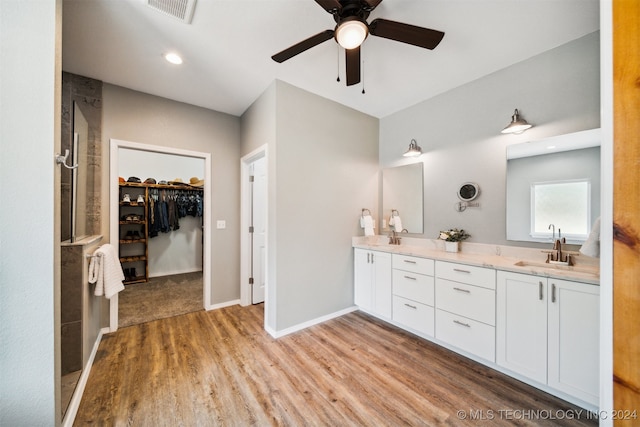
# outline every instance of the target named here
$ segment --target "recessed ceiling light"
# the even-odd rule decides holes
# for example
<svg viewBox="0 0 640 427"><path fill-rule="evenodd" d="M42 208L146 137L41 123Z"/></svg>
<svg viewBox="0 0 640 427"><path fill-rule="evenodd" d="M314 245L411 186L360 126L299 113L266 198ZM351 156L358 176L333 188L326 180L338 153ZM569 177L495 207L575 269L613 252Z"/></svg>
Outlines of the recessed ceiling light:
<svg viewBox="0 0 640 427"><path fill-rule="evenodd" d="M178 54L174 53L168 53L163 57L169 62L177 65L182 64L183 60L182 59Z"/></svg>

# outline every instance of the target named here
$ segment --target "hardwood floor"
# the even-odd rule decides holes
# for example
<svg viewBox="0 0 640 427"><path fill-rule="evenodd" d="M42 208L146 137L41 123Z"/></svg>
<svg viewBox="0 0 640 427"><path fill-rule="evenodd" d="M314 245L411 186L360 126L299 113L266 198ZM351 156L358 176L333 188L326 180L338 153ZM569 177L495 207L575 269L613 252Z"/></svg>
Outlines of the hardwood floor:
<svg viewBox="0 0 640 427"><path fill-rule="evenodd" d="M585 411L367 315L355 312L276 340L263 331L263 308L235 306L208 312L197 312L125 328L104 337L100 345L74 425L181 426L206 426L285 425L289 426L466 425L534 425L565 426L598 425Z"/></svg>

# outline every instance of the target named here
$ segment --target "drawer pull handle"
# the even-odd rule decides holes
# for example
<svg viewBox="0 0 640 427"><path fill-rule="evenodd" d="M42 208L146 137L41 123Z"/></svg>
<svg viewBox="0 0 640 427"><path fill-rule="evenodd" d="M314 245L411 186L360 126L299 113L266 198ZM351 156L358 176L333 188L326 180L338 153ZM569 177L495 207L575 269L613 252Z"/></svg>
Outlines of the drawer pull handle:
<svg viewBox="0 0 640 427"><path fill-rule="evenodd" d="M471 293L471 291L469 290L456 287L452 288L457 291L467 293Z"/></svg>
<svg viewBox="0 0 640 427"><path fill-rule="evenodd" d="M556 301L556 286L554 282L552 285L552 302L555 303Z"/></svg>
<svg viewBox="0 0 640 427"><path fill-rule="evenodd" d="M404 305L408 307L413 309L417 309L417 307L406 303Z"/></svg>
<svg viewBox="0 0 640 427"><path fill-rule="evenodd" d="M543 282L541 281L539 281L539 300L543 300Z"/></svg>
<svg viewBox="0 0 640 427"><path fill-rule="evenodd" d="M453 271L463 273L470 274L471 272L471 271L455 268L454 267Z"/></svg>
<svg viewBox="0 0 640 427"><path fill-rule="evenodd" d="M404 278L410 280L415 280L413 281L417 280L417 278L409 276L406 276L405 274Z"/></svg>
<svg viewBox="0 0 640 427"><path fill-rule="evenodd" d="M458 320L453 320L453 322L459 325L469 328L472 327L467 323L465 323Z"/></svg>
<svg viewBox="0 0 640 427"><path fill-rule="evenodd" d="M404 261L403 259L403 262L412 264L416 264L416 261L409 260L405 259Z"/></svg>

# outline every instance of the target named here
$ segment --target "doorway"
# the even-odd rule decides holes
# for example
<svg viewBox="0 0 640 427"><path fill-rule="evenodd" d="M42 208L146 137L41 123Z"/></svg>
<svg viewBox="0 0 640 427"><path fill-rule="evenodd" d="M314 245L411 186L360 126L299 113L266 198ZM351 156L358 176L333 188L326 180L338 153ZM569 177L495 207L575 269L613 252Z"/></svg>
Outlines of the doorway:
<svg viewBox="0 0 640 427"><path fill-rule="evenodd" d="M209 186L211 178L211 161L210 154L167 147L156 146L120 140L110 139L110 145L110 222L110 242L119 242L119 202L120 198L118 180L120 169L120 163L126 161L120 158L120 153L124 152L154 155L167 155L177 159L191 160L200 165L198 169L204 178L203 195L203 211L201 227L201 253L197 255L201 257L202 273L202 305L205 310L211 309L210 297L211 293L211 243L207 231L211 229L211 204ZM120 308L117 295L110 299L110 331L116 331L119 325L118 313ZM190 177L185 177L187 181Z"/></svg>
<svg viewBox="0 0 640 427"><path fill-rule="evenodd" d="M242 236L241 243L241 305L265 303L265 322L269 308L268 283L268 182L268 164L267 147L264 145L241 158L241 210L242 214L241 223Z"/></svg>

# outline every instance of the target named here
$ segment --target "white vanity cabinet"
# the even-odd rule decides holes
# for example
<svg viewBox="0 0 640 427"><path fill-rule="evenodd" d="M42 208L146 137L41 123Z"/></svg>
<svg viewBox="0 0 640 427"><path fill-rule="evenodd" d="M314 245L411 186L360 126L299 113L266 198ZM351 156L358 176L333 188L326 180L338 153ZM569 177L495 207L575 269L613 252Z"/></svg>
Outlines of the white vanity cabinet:
<svg viewBox="0 0 640 427"><path fill-rule="evenodd" d="M355 304L364 310L381 316L390 319L391 317L392 306L391 297L392 293L391 286L391 254L384 252L367 250L356 248L354 251L354 300Z"/></svg>
<svg viewBox="0 0 640 427"><path fill-rule="evenodd" d="M393 320L401 325L430 336L434 336L434 260L394 254L392 255L393 278Z"/></svg>
<svg viewBox="0 0 640 427"><path fill-rule="evenodd" d="M496 363L500 366L596 406L598 405L599 383L599 287L595 285L517 273L497 271L497 346Z"/></svg>
<svg viewBox="0 0 640 427"><path fill-rule="evenodd" d="M441 261L435 261L435 337L439 340L473 354L491 362L495 362L495 270L486 268Z"/></svg>

